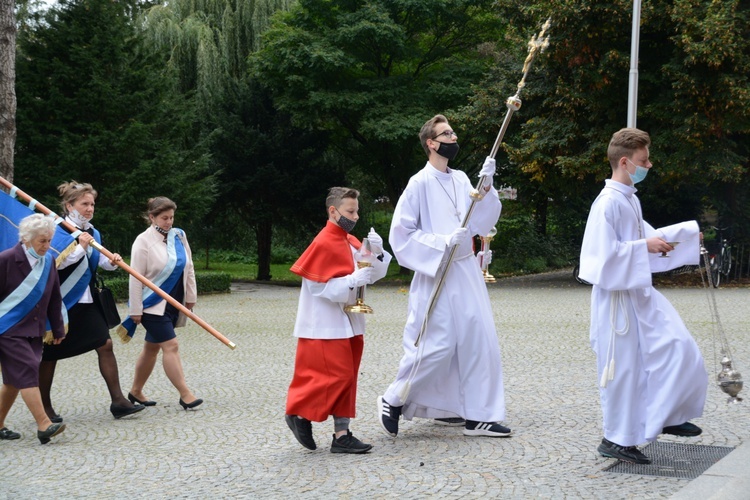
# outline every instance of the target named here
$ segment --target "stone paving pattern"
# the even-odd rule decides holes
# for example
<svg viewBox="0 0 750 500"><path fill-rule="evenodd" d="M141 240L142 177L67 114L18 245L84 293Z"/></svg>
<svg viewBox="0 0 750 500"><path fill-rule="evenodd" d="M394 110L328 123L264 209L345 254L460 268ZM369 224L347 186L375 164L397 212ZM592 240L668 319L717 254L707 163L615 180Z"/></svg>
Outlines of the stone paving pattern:
<svg viewBox="0 0 750 500"><path fill-rule="evenodd" d="M68 430L43 447L36 438L34 422L19 396L6 424L23 435L21 440L0 442L0 498L361 498L447 498L451 497L528 498L666 498L688 485L687 480L603 472L613 462L595 453L602 434L594 356L588 341L590 287L576 284L567 271L536 278L510 278L489 286L503 356L508 424L513 430L512 438L464 437L460 428L438 426L425 419L402 423L398 438L384 436L375 418L375 401L395 376L401 353L401 334L406 315L407 289L396 286L370 286L365 300L376 312L369 318L358 394L358 418L351 424L354 434L375 447L367 456L330 454L333 420L313 425L318 451L307 451L297 443L283 420L286 391L293 369L295 339L291 336L297 307L298 288L245 283L230 294L201 296L195 312L238 345L233 352L193 323L178 332L182 358L189 385L206 402L195 411L183 411L159 361L145 393L159 404L131 417L115 421L108 410L107 388L99 375L95 352L59 362L53 392L56 411L64 416ZM717 369L706 290L698 288L661 290L677 309L701 346L712 381L703 418L694 421L705 430L700 438L660 438L698 444L736 447L748 439L750 428L748 402L731 406L713 381ZM738 370L750 378L750 289L716 289L722 324L729 335ZM144 334L141 328L130 345L114 340L122 386L127 393Z"/></svg>

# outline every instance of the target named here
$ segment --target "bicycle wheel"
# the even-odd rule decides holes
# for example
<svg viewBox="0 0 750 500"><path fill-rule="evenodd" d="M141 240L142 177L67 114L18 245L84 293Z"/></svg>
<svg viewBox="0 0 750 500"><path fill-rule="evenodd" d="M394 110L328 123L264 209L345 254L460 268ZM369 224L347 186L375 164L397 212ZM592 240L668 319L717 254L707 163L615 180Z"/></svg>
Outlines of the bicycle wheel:
<svg viewBox="0 0 750 500"><path fill-rule="evenodd" d="M718 288L719 286L721 274L720 271L720 259L721 261L720 253L711 257L710 258L710 265L711 281L714 288Z"/></svg>

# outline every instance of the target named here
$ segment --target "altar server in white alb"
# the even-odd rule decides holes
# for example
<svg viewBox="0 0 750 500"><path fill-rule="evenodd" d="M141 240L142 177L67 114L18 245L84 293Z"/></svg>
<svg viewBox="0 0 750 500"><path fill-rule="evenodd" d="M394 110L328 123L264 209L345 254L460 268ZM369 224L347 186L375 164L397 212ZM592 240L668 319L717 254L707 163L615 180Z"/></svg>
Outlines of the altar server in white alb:
<svg viewBox="0 0 750 500"><path fill-rule="evenodd" d="M646 132L633 128L625 128L613 134L608 149L608 157L613 174L592 205L585 230L580 258L580 278L592 284L590 340L597 357L604 436L597 450L603 456L638 464L648 464L651 460L636 447L654 440L662 433L680 436L698 436L702 429L688 421L702 415L707 390L708 378L699 348L674 308L663 295L652 287L651 273L665 271L685 265L699 264L701 235L697 222L691 221L656 229L645 222L634 184L643 180L652 167L649 157L650 138Z"/></svg>
<svg viewBox="0 0 750 500"><path fill-rule="evenodd" d="M412 177L397 204L391 226L389 241L399 264L414 271L409 293L408 316L403 335L403 354L396 379L377 401L379 422L386 434L397 436L400 415L409 421L414 417L442 419L465 419L464 434L470 436L508 436L511 430L498 423L505 419L505 409L501 354L487 290L480 267L473 254L472 235L487 235L497 222L501 211L501 203L491 181L496 168L494 159L487 158L480 173L487 180L480 188L486 195L477 203L466 227L461 226L472 201L469 194L473 187L466 173L447 167L458 151L457 137L443 115L436 115L424 124L418 136L429 160L423 169ZM456 251L418 347L414 345L420 330L432 290L453 246Z"/></svg>

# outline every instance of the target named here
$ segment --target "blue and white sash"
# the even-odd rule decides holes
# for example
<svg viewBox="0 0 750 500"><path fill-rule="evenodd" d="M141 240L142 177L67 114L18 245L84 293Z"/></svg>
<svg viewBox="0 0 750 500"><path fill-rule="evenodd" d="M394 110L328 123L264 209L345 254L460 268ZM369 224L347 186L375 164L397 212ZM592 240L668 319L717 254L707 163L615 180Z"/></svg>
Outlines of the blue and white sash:
<svg viewBox="0 0 750 500"><path fill-rule="evenodd" d="M47 284L53 259L45 255L32 269L20 285L0 303L0 334L4 333L15 325L20 321L38 304L42 297Z"/></svg>
<svg viewBox="0 0 750 500"><path fill-rule="evenodd" d="M23 218L34 213L34 209L37 204L37 200L31 200L27 206L21 203L16 197L17 188L13 187L8 195L0 190L0 251L10 248L18 243L18 226ZM54 220L57 227L50 247L45 257L49 256L50 264L53 260L52 255L62 255L80 233L80 230L70 235L60 225L63 219L56 214L50 212L47 216ZM47 343L51 342L52 336L50 325L48 318L47 323L48 333L43 340ZM68 322L67 311L64 303L61 307L61 312L66 326ZM46 284L47 277L42 281ZM1 331L6 331L8 327Z"/></svg>
<svg viewBox="0 0 750 500"><path fill-rule="evenodd" d="M76 305L84 294L96 272L100 258L100 253L97 249L90 245L82 260L87 262L78 262L75 268L72 272L60 285L63 302L67 310ZM95 241L101 245L101 235L94 227L93 232Z"/></svg>
<svg viewBox="0 0 750 500"><path fill-rule="evenodd" d="M167 250L168 260L166 266L152 282L169 295L173 289L181 277L187 261L186 251L181 239L185 234L180 228L173 228L168 232L167 241ZM129 315L118 328L117 333L124 342L128 342L133 336L137 327ZM157 304L164 299L149 288L144 286L142 300L143 310L147 309Z"/></svg>

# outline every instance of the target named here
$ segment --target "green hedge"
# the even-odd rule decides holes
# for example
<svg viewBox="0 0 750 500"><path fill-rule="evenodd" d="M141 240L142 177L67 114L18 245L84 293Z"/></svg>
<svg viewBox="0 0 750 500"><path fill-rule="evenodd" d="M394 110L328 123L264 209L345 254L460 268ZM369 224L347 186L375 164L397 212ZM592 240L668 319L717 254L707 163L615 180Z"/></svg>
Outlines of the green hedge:
<svg viewBox="0 0 750 500"><path fill-rule="evenodd" d="M199 294L220 293L227 293L230 289L231 277L229 273L219 272L196 272L196 281ZM117 302L126 302L128 298L128 288L129 276L123 271L116 271L118 272L106 273L102 272L98 275L103 278L106 286L112 290L114 297Z"/></svg>

